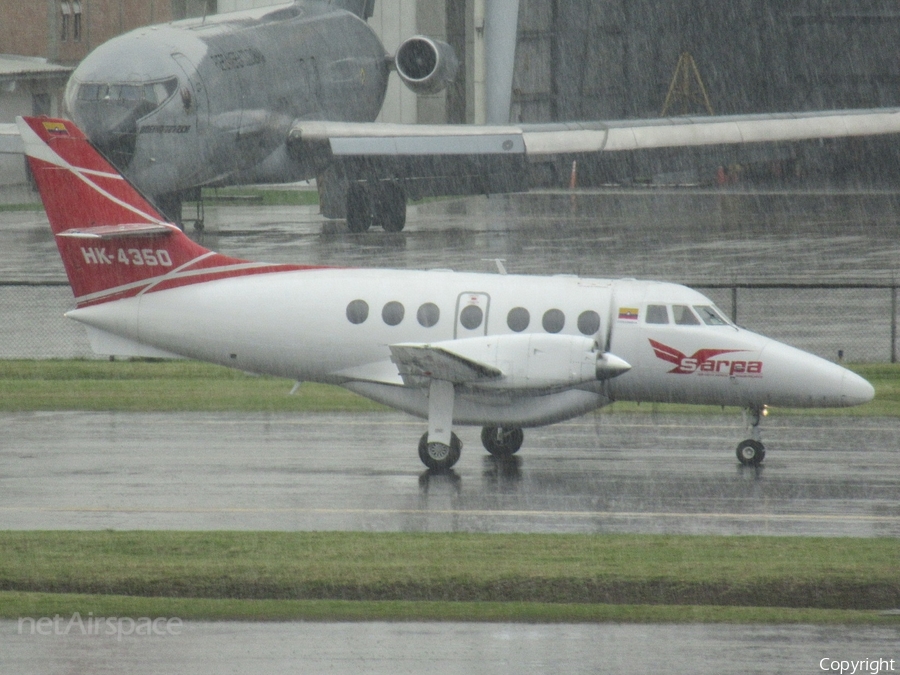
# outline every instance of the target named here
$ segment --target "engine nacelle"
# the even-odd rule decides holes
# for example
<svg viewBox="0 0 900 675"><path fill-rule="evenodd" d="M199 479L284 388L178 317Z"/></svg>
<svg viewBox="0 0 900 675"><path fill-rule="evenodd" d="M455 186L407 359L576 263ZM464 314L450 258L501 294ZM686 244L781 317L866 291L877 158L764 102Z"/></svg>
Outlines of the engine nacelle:
<svg viewBox="0 0 900 675"><path fill-rule="evenodd" d="M570 335L536 334L522 334L471 338L439 344L445 351L452 352L464 358L493 366L503 373L502 377L478 381L470 386L487 389L540 390L547 391L564 389L611 378L626 372L632 367L620 358L602 351L596 341L590 338Z"/></svg>
<svg viewBox="0 0 900 675"><path fill-rule="evenodd" d="M449 44L422 36L415 36L404 41L400 46L395 57L395 66L399 76L406 86L418 94L434 94L440 92L455 80L459 62L454 50Z"/></svg>

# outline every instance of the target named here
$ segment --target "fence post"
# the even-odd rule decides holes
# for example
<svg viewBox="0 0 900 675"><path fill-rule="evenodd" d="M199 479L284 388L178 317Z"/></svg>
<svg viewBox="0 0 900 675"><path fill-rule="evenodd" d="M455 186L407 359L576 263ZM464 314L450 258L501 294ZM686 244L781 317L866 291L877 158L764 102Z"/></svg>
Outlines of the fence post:
<svg viewBox="0 0 900 675"><path fill-rule="evenodd" d="M737 319L738 314L737 303L737 296L738 290L737 286L733 286L731 290L732 299L732 312L731 319L733 323L737 325L738 320Z"/></svg>
<svg viewBox="0 0 900 675"><path fill-rule="evenodd" d="M895 283L891 288L891 363L897 363L897 324L898 302L898 288Z"/></svg>

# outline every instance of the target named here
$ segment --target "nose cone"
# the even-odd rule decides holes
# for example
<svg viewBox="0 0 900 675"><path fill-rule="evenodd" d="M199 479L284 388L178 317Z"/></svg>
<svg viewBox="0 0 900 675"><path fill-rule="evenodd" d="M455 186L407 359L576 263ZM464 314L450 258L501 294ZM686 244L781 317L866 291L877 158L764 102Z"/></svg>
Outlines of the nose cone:
<svg viewBox="0 0 900 675"><path fill-rule="evenodd" d="M842 405L846 407L860 405L872 401L875 395L874 387L866 380L860 376L848 370L844 369L841 387L842 391L841 397L843 402Z"/></svg>
<svg viewBox="0 0 900 675"><path fill-rule="evenodd" d="M133 158L137 136L137 121L151 112L174 91L175 85L166 84L174 79L173 64L160 50L143 36L131 33L103 44L86 57L71 76L65 92L65 106L68 114L100 150L121 169L125 169Z"/></svg>
<svg viewBox="0 0 900 675"><path fill-rule="evenodd" d="M872 400L875 392L871 384L863 378L841 366L811 354L771 340L763 350L765 388L770 404L792 407L849 407L863 404Z"/></svg>

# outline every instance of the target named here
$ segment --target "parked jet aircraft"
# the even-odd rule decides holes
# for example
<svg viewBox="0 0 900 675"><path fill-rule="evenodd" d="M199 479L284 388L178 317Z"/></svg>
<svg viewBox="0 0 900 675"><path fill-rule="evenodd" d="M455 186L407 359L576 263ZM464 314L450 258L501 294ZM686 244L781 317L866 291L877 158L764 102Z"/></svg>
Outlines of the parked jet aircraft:
<svg viewBox="0 0 900 675"><path fill-rule="evenodd" d="M528 190L529 164L577 158L581 155L643 149L900 133L900 112L893 109L510 126L376 124L392 68L415 92L437 92L453 79L458 61L450 45L421 36L408 38L391 57L366 23L373 0L298 0L284 5L141 28L106 42L85 58L72 75L66 93L66 111L94 142L170 219L180 219L182 198L203 186L318 179L324 215L346 219L351 231L363 231L374 225L396 232L404 228L407 198L428 195L482 194Z"/></svg>
<svg viewBox="0 0 900 675"><path fill-rule="evenodd" d="M373 269L347 269L247 262L207 251L170 223L97 152L72 122L45 118L18 119L20 132L77 304L66 316L85 325L97 353L192 358L258 373L334 384L429 420L418 447L421 460L432 469L447 469L459 459L461 446L453 425L483 425L482 443L493 455L508 456L520 450L524 427L544 425L575 417L618 400L740 406L750 411L750 438L737 445L737 456L743 464L759 465L765 454L758 427L764 406L830 407L859 405L874 398L871 384L836 364L735 326L702 294L676 284L645 281Z"/></svg>

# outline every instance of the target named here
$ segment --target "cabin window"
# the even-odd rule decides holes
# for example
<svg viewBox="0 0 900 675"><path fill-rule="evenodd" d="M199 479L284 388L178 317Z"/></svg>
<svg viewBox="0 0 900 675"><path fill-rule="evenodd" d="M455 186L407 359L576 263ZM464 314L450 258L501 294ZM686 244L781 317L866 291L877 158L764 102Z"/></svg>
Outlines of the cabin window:
<svg viewBox="0 0 900 675"><path fill-rule="evenodd" d="M651 324L668 324L669 322L668 314L666 306L662 305L648 305L646 312L646 323Z"/></svg>
<svg viewBox="0 0 900 675"><path fill-rule="evenodd" d="M349 303L346 310L346 315L349 321L353 324L362 324L368 318L369 310L368 304L363 300L358 299Z"/></svg>
<svg viewBox="0 0 900 675"><path fill-rule="evenodd" d="M385 323L390 326L395 326L401 323L404 317L405 311L404 307L400 302L394 301L386 303L382 311L382 317Z"/></svg>
<svg viewBox="0 0 900 675"><path fill-rule="evenodd" d="M73 25L72 23L73 33L73 40L77 42L81 40L82 34L82 9L80 0L76 0L72 3Z"/></svg>
<svg viewBox="0 0 900 675"><path fill-rule="evenodd" d="M417 319L419 324L424 327L429 328L434 326L438 323L440 316L440 311L437 305L433 303L426 303L421 305L417 312Z"/></svg>
<svg viewBox="0 0 900 675"><path fill-rule="evenodd" d="M69 38L69 28L71 20L72 10L71 3L67 0L60 2L60 41L67 41Z"/></svg>
<svg viewBox="0 0 900 675"><path fill-rule="evenodd" d="M714 326L722 326L729 325L729 323L714 306L694 306L694 310L698 313L700 317L707 325Z"/></svg>
<svg viewBox="0 0 900 675"><path fill-rule="evenodd" d="M579 331L583 334L588 336L593 335L600 330L600 317L598 313L592 310L588 310L581 313L578 318L577 324Z"/></svg>
<svg viewBox="0 0 900 675"><path fill-rule="evenodd" d="M473 330L479 327L483 320L483 311L478 305L469 305L462 309L459 317L461 326L469 330Z"/></svg>
<svg viewBox="0 0 900 675"><path fill-rule="evenodd" d="M528 328L530 321L530 315L528 310L522 307L517 307L510 310L507 317L507 324L510 329L515 332L522 332Z"/></svg>
<svg viewBox="0 0 900 675"><path fill-rule="evenodd" d="M699 319L695 316L690 307L682 305L674 305L672 306L675 325L700 325Z"/></svg>
<svg viewBox="0 0 900 675"><path fill-rule="evenodd" d="M550 309L545 312L542 318L542 325L545 331L549 333L559 333L565 327L565 315L560 309Z"/></svg>

